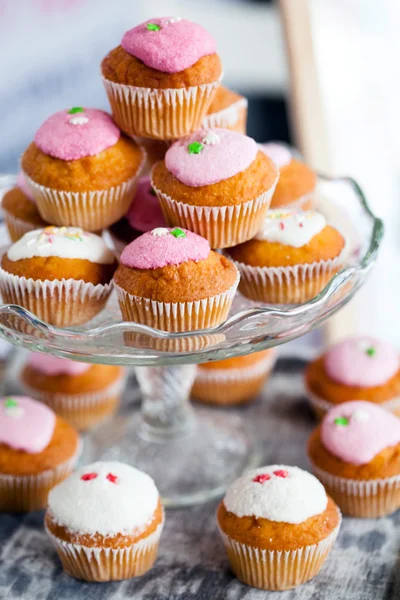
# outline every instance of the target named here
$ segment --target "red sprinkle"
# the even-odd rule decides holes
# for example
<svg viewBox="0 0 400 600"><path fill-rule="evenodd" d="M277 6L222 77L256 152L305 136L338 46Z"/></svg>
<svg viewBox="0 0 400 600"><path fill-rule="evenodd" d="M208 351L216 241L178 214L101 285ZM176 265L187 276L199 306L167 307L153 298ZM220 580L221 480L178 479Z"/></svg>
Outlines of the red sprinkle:
<svg viewBox="0 0 400 600"><path fill-rule="evenodd" d="M271 476L267 473L263 474L261 474L256 476L253 480L253 482L263 483L271 479Z"/></svg>
<svg viewBox="0 0 400 600"><path fill-rule="evenodd" d="M303 223L301 221L299 224L299 227L303 227Z"/></svg>
<svg viewBox="0 0 400 600"><path fill-rule="evenodd" d="M285 229L285 226L283 222L280 222L279 225L280 229L283 230Z"/></svg>
<svg viewBox="0 0 400 600"><path fill-rule="evenodd" d="M82 475L80 480L87 481L94 479L98 477L98 474L94 472L90 472L92 473L87 473Z"/></svg>
<svg viewBox="0 0 400 600"><path fill-rule="evenodd" d="M118 478L117 476L111 473L109 473L106 477L107 480L113 483L116 483Z"/></svg>
<svg viewBox="0 0 400 600"><path fill-rule="evenodd" d="M285 478L289 476L289 475L288 471L284 470L277 470L273 472L274 475L278 477Z"/></svg>

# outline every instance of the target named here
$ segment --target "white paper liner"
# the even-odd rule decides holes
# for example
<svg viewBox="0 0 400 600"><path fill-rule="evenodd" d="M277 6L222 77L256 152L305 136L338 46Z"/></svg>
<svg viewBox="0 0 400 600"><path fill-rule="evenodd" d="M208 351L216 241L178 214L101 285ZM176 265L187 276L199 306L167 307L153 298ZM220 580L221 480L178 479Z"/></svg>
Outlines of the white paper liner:
<svg viewBox="0 0 400 600"><path fill-rule="evenodd" d="M148 571L156 560L159 543L165 520L163 515L163 520L158 526L155 531L148 536L129 546L121 548L88 547L64 541L53 535L45 524L45 529L57 552L63 565L64 570L71 576L81 580L103 582L127 579L141 575Z"/></svg>
<svg viewBox="0 0 400 600"><path fill-rule="evenodd" d="M279 177L277 177L273 185L266 191L258 197L252 200L235 205L229 205L220 207L198 206L187 204L173 199L168 195L159 190L152 180L152 185L159 199L164 216L169 226L178 226L191 231L207 239L212 248L226 248L242 243L254 237L262 226L263 220L268 209Z"/></svg>
<svg viewBox="0 0 400 600"><path fill-rule="evenodd" d="M315 544L302 547L296 550L283 551L261 549L240 543L234 540L227 535L218 527L230 560L232 570L239 579L250 586L266 590L283 590L292 588L309 580L318 574L334 544L339 532L341 521L326 538ZM235 559L235 566L231 560L231 554Z"/></svg>
<svg viewBox="0 0 400 600"><path fill-rule="evenodd" d="M257 363L239 368L225 369L202 369L201 366L197 368L196 382L211 384L216 383L223 383L227 382L232 383L241 382L257 378L272 370L277 358L276 353L266 357Z"/></svg>
<svg viewBox="0 0 400 600"><path fill-rule="evenodd" d="M278 209L287 210L304 210L304 205L310 201L312 208L315 204L314 191L313 191L298 198L288 203L282 204L278 206L274 206L273 198L272 200L270 209L275 210L280 210Z"/></svg>
<svg viewBox="0 0 400 600"><path fill-rule="evenodd" d="M24 234L30 231L40 228L40 225L34 224L24 220L17 218L3 208L2 207L2 211L9 235L12 241L15 242L21 238Z"/></svg>
<svg viewBox="0 0 400 600"><path fill-rule="evenodd" d="M125 215L131 205L138 179L146 160L146 154L142 147L143 160L136 174L128 180L117 186L111 187L106 189L80 192L74 192L62 190L58 190L41 185L32 180L25 172L24 176L28 186L37 203L38 210L42 218L47 222L57 226L71 226L80 227L87 231L96 232L113 224Z"/></svg>
<svg viewBox="0 0 400 600"><path fill-rule="evenodd" d="M48 281L50 280L34 280L9 273L0 267L0 289L4 303L16 304L25 308L49 324L61 327L81 324L87 322L103 309L111 293L113 286L112 280L109 284L95 284L81 280L67 279Z"/></svg>
<svg viewBox="0 0 400 600"><path fill-rule="evenodd" d="M236 127L243 114L244 115L243 124L244 124L241 133L245 134L246 124L246 115L248 106L248 102L246 98L242 98L222 110L205 116L203 120L203 127L208 128L221 128L232 129Z"/></svg>
<svg viewBox="0 0 400 600"><path fill-rule="evenodd" d="M356 517L376 518L390 514L400 508L400 474L387 478L371 480L353 480L333 475L319 468L310 459L312 466L312 471L325 487L327 492L335 501L344 513L351 516Z"/></svg>
<svg viewBox="0 0 400 600"><path fill-rule="evenodd" d="M214 93L221 81L222 75L217 81L187 88L154 89L121 84L110 81L103 77L103 81L112 110L114 119L121 129L130 135L152 138L162 140L181 138L200 128L203 119L211 102Z"/></svg>
<svg viewBox="0 0 400 600"><path fill-rule="evenodd" d="M125 290L117 285L115 285L122 314L125 320L145 324L157 329L173 332L193 331L215 327L226 320L238 285L240 276L237 271L237 277L233 285L227 290L217 295L196 301L189 302L169 303L159 302L130 294Z"/></svg>

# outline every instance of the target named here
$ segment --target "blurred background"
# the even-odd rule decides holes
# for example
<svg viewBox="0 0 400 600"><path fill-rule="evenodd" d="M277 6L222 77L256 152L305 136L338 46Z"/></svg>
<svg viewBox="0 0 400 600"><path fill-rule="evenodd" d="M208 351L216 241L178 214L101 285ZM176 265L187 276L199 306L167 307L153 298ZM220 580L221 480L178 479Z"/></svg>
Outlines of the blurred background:
<svg viewBox="0 0 400 600"><path fill-rule="evenodd" d="M199 22L216 36L225 71L224 84L249 97L248 133L258 141L283 140L298 146L304 157L314 168L332 175L352 175L363 187L374 211L386 221L386 237L378 266L361 294L324 329L329 340L356 331L378 334L400 345L400 322L398 306L400 295L400 200L399 193L400 151L399 80L395 60L400 54L398 30L400 23L400 2L396 0L284 0L278 2L261 0L112 0L0 0L0 172L16 172L20 153L31 140L36 129L50 113L74 105L108 108L99 73L99 64L104 55L119 43L123 33L138 22L154 16L178 15Z"/></svg>

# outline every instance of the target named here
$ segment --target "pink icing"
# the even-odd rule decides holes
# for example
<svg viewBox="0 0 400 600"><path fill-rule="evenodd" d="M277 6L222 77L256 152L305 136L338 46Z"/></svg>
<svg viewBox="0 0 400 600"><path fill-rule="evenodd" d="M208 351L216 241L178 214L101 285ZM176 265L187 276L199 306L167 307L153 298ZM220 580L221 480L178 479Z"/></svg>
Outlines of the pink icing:
<svg viewBox="0 0 400 600"><path fill-rule="evenodd" d="M49 444L53 435L56 421L55 413L43 403L37 402L28 397L18 396L14 396L0 399L0 443L4 444L16 450L21 450L31 454L41 453ZM15 406L8 406L6 405L14 402Z"/></svg>
<svg viewBox="0 0 400 600"><path fill-rule="evenodd" d="M22 171L20 171L17 176L17 180L16 182L18 187L22 192L31 202L35 202L35 200L31 193L26 181L25 177Z"/></svg>
<svg viewBox="0 0 400 600"><path fill-rule="evenodd" d="M333 380L345 385L355 387L373 387L385 384L399 370L399 356L397 352L391 345L367 336L348 339L331 347L326 353L324 359L324 365L327 375Z"/></svg>
<svg viewBox="0 0 400 600"><path fill-rule="evenodd" d="M148 20L125 33L122 39L121 44L125 51L139 59L147 66L162 72L173 73L182 71L190 67L203 57L216 52L216 43L213 37L201 26L185 19L180 19L173 22L174 18L166 17ZM151 23L160 26L159 31L149 31L146 26Z"/></svg>
<svg viewBox="0 0 400 600"><path fill-rule="evenodd" d="M155 235L151 232L146 233L139 237L127 246L122 252L120 260L122 264L130 268L143 269L153 269L160 268L170 265L178 265L184 262L191 261L197 261L206 259L210 252L210 247L208 241L194 233L184 230L186 238L176 238L170 232L175 228L164 228L165 235Z"/></svg>
<svg viewBox="0 0 400 600"><path fill-rule="evenodd" d="M34 369L44 374L49 376L66 375L77 376L82 374L89 370L92 365L54 356L31 352L29 356L28 364Z"/></svg>
<svg viewBox="0 0 400 600"><path fill-rule="evenodd" d="M34 139L35 144L43 153L66 161L77 160L89 156L93 156L116 144L120 137L120 131L106 112L96 109L86 109L82 112L78 112L74 114L69 114L68 109L58 112L49 117L36 132ZM89 119L85 124L72 124L71 120L75 121L79 119Z"/></svg>
<svg viewBox="0 0 400 600"><path fill-rule="evenodd" d="M271 158L276 165L280 168L289 164L292 160L292 155L288 148L283 145L270 142L272 143L268 143L260 144L260 148L265 154Z"/></svg>
<svg viewBox="0 0 400 600"><path fill-rule="evenodd" d="M210 185L234 176L247 169L255 159L258 151L258 146L252 138L236 132L217 128L209 130L201 130L190 136L174 143L168 150L165 156L165 163L168 170L180 181L186 185L196 187ZM218 136L219 141L213 144L203 144L203 148L199 154L190 154L188 147L192 142L202 142L210 133Z"/></svg>
<svg viewBox="0 0 400 600"><path fill-rule="evenodd" d="M134 199L126 216L132 228L144 233L157 227L162 227L166 226L165 220L159 202L152 189L150 178L146 176L139 179Z"/></svg>
<svg viewBox="0 0 400 600"><path fill-rule="evenodd" d="M392 413L375 404L363 401L351 401L334 407L328 411L321 424L321 442L329 452L344 461L352 464L359 465L368 463L378 454L386 448L400 443L400 419ZM345 424L335 423L336 419L342 420L349 421Z"/></svg>

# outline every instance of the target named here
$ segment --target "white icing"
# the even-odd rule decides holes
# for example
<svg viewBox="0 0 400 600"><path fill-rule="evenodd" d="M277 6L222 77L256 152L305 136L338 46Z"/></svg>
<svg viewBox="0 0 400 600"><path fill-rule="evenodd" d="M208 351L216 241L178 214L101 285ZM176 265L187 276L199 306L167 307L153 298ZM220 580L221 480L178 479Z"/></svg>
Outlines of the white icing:
<svg viewBox="0 0 400 600"><path fill-rule="evenodd" d="M159 494L154 482L148 475L127 464L116 462L97 462L79 468L65 480L51 490L48 500L48 505L52 516L58 524L67 528L72 531L84 534L93 534L98 533L104 536L122 534L131 534L145 528L152 520L159 501ZM98 477L86 481L81 479L83 474L96 473ZM106 476L110 474L117 476L116 482L109 481Z"/></svg>
<svg viewBox="0 0 400 600"><path fill-rule="evenodd" d="M283 145L275 143L265 143L260 145L261 150L280 168L288 165L292 160L292 155L289 149Z"/></svg>
<svg viewBox="0 0 400 600"><path fill-rule="evenodd" d="M10 247L7 254L9 259L13 261L35 257L47 257L54 256L62 258L75 259L86 259L93 263L108 264L113 263L115 259L113 254L101 237L91 233L84 232L82 229L73 227L46 227L48 228L31 231L27 233Z"/></svg>
<svg viewBox="0 0 400 600"><path fill-rule="evenodd" d="M218 134L215 131L209 130L206 134L204 138L202 140L203 143L207 145L215 145L219 143L220 142L220 138Z"/></svg>
<svg viewBox="0 0 400 600"><path fill-rule="evenodd" d="M169 234L169 230L168 228L160 227L152 230L152 235L158 237L167 236L165 235Z"/></svg>
<svg viewBox="0 0 400 600"><path fill-rule="evenodd" d="M276 242L288 246L299 248L309 243L313 237L322 231L326 225L326 218L322 214L315 211L307 211L301 212L289 211L281 210L269 210L266 215L261 231L257 234L256 239L271 242Z"/></svg>
<svg viewBox="0 0 400 600"><path fill-rule="evenodd" d="M297 467L277 465L272 465L253 470L238 479L228 488L223 502L227 510L233 513L239 517L250 516L257 518L264 518L272 521L299 524L314 516L323 513L327 506L327 497L324 487L315 476ZM265 473L269 474L271 478L263 483L253 481L254 477ZM274 475L273 471L285 470L289 475L285 478Z"/></svg>
<svg viewBox="0 0 400 600"><path fill-rule="evenodd" d="M88 123L89 121L89 119L87 117L83 116L73 116L69 121L70 124L75 125L84 125Z"/></svg>

